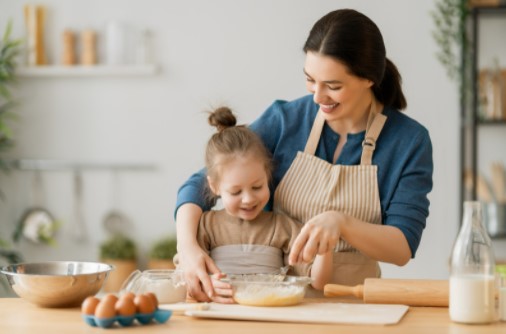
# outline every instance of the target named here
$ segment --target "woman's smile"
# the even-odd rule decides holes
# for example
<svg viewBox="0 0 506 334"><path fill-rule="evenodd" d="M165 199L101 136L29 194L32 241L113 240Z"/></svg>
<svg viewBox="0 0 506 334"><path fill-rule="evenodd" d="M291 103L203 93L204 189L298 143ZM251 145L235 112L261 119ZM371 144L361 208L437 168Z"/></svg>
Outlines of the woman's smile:
<svg viewBox="0 0 506 334"><path fill-rule="evenodd" d="M339 103L329 105L319 104L320 108L321 111L325 113L330 113L336 109L339 105Z"/></svg>

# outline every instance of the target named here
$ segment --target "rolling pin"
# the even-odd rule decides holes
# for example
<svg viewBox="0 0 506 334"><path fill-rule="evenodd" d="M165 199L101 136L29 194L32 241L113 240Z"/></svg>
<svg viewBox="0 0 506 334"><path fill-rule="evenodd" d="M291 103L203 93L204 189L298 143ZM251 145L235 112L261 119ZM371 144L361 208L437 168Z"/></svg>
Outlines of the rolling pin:
<svg viewBox="0 0 506 334"><path fill-rule="evenodd" d="M430 306L447 307L449 300L449 285L448 280L423 280L366 278L363 285L349 286L333 284L327 284L324 288L324 295L327 297L348 296L352 295L363 300L365 303L388 304L402 304L412 306Z"/></svg>

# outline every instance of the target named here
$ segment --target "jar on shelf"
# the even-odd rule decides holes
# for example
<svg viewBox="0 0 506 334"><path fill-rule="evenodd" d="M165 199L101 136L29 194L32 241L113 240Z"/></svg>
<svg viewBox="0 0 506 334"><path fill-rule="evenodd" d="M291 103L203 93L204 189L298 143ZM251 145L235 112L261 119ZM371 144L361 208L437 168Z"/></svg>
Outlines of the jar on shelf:
<svg viewBox="0 0 506 334"><path fill-rule="evenodd" d="M489 68L483 71L480 76L479 112L482 119L487 120L505 120L504 109L504 98L503 94L505 86L499 62L496 57Z"/></svg>

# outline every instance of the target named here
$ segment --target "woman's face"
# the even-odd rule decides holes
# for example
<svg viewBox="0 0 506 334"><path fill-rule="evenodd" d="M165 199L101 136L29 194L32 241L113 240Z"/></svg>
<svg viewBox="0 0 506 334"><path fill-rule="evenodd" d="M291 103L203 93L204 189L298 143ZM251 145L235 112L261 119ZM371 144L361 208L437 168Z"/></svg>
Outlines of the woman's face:
<svg viewBox="0 0 506 334"><path fill-rule="evenodd" d="M304 70L306 77L306 86L309 92L314 93L314 102L318 104L327 122L332 126L332 122L345 120L349 120L353 123L362 119L364 115L369 109L372 97L372 90L371 92L372 81L355 76L350 73L345 65L331 57L315 52L307 52L305 61Z"/></svg>
<svg viewBox="0 0 506 334"><path fill-rule="evenodd" d="M218 169L219 179L218 183L214 181L208 176L208 182L213 193L221 197L225 210L231 215L246 220L252 220L258 216L268 202L270 194L268 183L268 179L263 162L251 155L245 156L235 156L222 164Z"/></svg>

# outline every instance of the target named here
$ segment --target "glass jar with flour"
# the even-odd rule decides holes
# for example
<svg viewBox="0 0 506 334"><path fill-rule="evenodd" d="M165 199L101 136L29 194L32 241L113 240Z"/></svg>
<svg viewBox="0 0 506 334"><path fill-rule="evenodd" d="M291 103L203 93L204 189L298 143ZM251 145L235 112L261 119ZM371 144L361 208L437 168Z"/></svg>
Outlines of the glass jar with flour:
<svg viewBox="0 0 506 334"><path fill-rule="evenodd" d="M182 271L167 269L161 269L157 270L146 270L144 271L136 270L126 279L121 288L121 292L131 291L135 294L150 292L155 294L160 304L168 304L181 302L185 302L187 293L186 284L183 277Z"/></svg>

